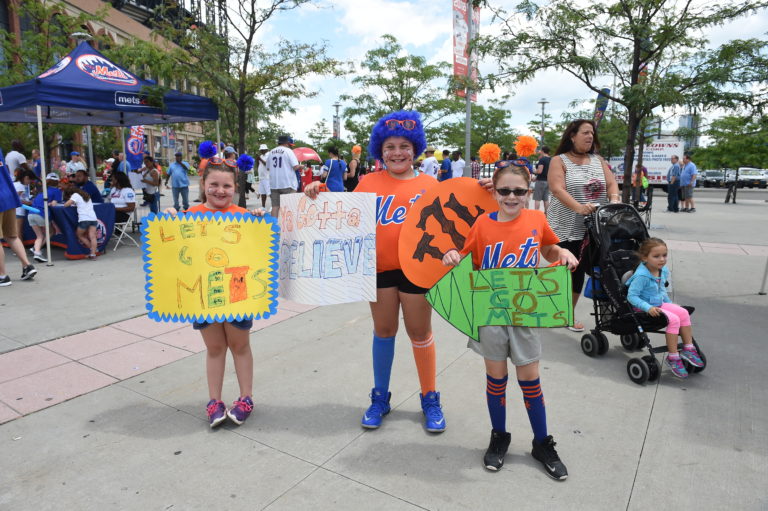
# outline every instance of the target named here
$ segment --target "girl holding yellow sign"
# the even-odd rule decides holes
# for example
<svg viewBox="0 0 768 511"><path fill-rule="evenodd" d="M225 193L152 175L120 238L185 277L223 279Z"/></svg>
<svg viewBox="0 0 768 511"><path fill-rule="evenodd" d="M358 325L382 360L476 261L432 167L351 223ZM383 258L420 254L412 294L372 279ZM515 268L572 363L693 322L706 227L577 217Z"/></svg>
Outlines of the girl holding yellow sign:
<svg viewBox="0 0 768 511"><path fill-rule="evenodd" d="M207 349L206 362L206 371L210 400L206 406L210 427L215 428L228 418L239 426L248 418L253 408L252 392L253 380L253 358L249 342L249 332L253 324L253 319L244 319L213 323L195 322L193 328L200 331ZM251 211L233 204L236 187L238 167L230 160L224 160L215 156L216 150L213 142L206 141L200 144L199 153L202 158L208 158L208 163L200 179L201 203L187 210L187 213L242 213L262 216L266 213L262 208ZM227 349L232 352L240 395L229 410L221 399ZM163 212L174 216L178 213L174 208L168 208ZM238 160L238 166L246 166L248 162ZM251 158L244 154L240 159ZM254 160L250 159L251 167Z"/></svg>

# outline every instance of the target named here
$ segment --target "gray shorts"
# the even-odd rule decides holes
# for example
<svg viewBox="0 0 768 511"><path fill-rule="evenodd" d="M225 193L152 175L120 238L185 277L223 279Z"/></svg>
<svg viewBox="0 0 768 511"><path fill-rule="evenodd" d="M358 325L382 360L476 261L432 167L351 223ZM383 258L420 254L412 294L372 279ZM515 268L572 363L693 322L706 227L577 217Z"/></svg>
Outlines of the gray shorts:
<svg viewBox="0 0 768 511"><path fill-rule="evenodd" d="M547 181L540 181L536 180L535 183L533 195L533 199L536 201L549 201L549 187Z"/></svg>
<svg viewBox="0 0 768 511"><path fill-rule="evenodd" d="M693 192L694 188L691 184L686 186L682 187L682 197L685 201L685 199L691 199L693 196Z"/></svg>
<svg viewBox="0 0 768 511"><path fill-rule="evenodd" d="M467 347L489 360L502 361L509 358L515 366L523 366L539 360L541 356L541 342L535 329L524 327L502 326L484 326L479 328L479 342L469 338Z"/></svg>
<svg viewBox="0 0 768 511"><path fill-rule="evenodd" d="M291 188L284 188L280 189L270 189L270 195L272 207L280 207L280 195L285 194L297 193L295 189Z"/></svg>
<svg viewBox="0 0 768 511"><path fill-rule="evenodd" d="M45 221L44 217L38 214L33 213L29 213L27 217L28 223L32 226L44 227L45 225Z"/></svg>

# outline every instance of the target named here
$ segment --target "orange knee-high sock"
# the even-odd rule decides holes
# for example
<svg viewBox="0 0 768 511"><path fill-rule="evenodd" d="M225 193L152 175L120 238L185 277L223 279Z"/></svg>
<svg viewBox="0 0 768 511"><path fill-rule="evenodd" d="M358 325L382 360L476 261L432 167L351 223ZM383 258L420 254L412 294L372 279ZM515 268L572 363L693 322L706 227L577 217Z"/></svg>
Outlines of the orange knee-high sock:
<svg viewBox="0 0 768 511"><path fill-rule="evenodd" d="M428 392L436 391L436 354L433 335L430 333L426 340L421 341L411 340L415 361L422 391L422 395L427 395Z"/></svg>

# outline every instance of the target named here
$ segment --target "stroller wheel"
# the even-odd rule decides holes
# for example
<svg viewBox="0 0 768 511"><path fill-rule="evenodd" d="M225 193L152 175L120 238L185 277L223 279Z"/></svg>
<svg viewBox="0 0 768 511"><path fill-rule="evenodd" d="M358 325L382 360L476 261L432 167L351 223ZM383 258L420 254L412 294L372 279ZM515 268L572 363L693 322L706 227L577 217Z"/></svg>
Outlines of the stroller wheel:
<svg viewBox="0 0 768 511"><path fill-rule="evenodd" d="M650 370L647 363L642 358L633 358L628 361L627 368L627 372L630 380L637 384L641 385L648 381L650 374Z"/></svg>
<svg viewBox="0 0 768 511"><path fill-rule="evenodd" d="M597 338L598 342L598 346L597 355L601 356L606 354L609 348L609 342L607 337L604 333L600 332L596 332L594 334Z"/></svg>
<svg viewBox="0 0 768 511"><path fill-rule="evenodd" d="M656 358L651 355L646 355L641 358L646 362L649 369L648 381L651 382L655 381L659 378L661 370L660 365Z"/></svg>
<svg viewBox="0 0 768 511"><path fill-rule="evenodd" d="M620 335L620 340L623 347L628 351L633 351L637 350L640 340L639 335L635 333L631 334Z"/></svg>
<svg viewBox="0 0 768 511"><path fill-rule="evenodd" d="M598 355L599 347L599 342L596 336L590 333L582 335L581 344L581 348L585 355L592 357Z"/></svg>

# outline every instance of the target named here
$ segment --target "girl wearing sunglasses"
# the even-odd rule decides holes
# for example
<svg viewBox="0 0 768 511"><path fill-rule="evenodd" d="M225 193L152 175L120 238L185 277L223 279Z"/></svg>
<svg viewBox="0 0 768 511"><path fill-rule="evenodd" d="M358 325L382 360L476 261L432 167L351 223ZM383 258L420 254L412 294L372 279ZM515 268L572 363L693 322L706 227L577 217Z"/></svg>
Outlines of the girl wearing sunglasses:
<svg viewBox="0 0 768 511"><path fill-rule="evenodd" d="M376 260L377 268L377 300L370 303L373 326L373 344L372 348L374 385L370 395L371 403L363 415L361 423L364 428L377 429L391 409L390 378L395 351L395 339L399 324L399 317L402 313L407 335L410 339L421 388L421 405L427 431L437 433L444 431L446 425L440 402L440 393L436 391L436 352L431 323L431 308L424 296L428 290L417 286L407 279L401 268L398 256L398 244L401 227L412 204L431 187L438 184L434 178L425 174L415 176L412 160L426 150L426 141L420 114L414 111L399 111L385 115L373 126L369 146L369 155L385 164L387 170L369 174L355 188L354 192L372 192L377 194ZM305 194L314 199L320 189L320 183L314 182L305 189Z"/></svg>
<svg viewBox="0 0 768 511"><path fill-rule="evenodd" d="M497 471L503 466L504 458L510 443L511 435L506 430L506 389L508 377L507 357L512 361L533 432L532 456L543 464L546 474L560 481L567 477L567 470L557 454L553 437L547 433L546 413L539 375L539 360L541 356L541 343L535 328L508 326L484 326L479 328L479 342L469 339L468 347L484 357L486 372L486 399L492 426L490 443L484 457L484 465L488 470ZM541 259L567 265L572 271L579 263L571 252L557 245L559 240L548 224L543 212L524 208L529 196L530 174L524 163L517 165L510 161L501 161L493 176L494 196L499 206L498 211L480 216L471 228L463 248L448 251L443 258L443 265L456 266L463 256L471 253L474 269L514 267L538 267Z"/></svg>

